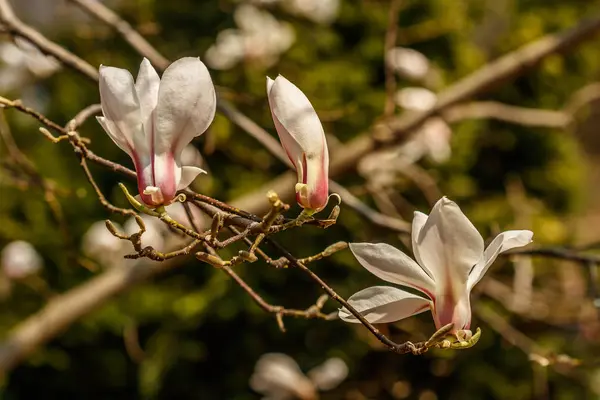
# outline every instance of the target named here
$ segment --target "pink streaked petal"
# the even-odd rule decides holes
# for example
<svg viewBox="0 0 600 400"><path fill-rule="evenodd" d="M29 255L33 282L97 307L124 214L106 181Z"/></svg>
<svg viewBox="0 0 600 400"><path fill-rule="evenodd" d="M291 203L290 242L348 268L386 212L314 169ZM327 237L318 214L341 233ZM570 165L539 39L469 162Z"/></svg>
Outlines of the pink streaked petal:
<svg viewBox="0 0 600 400"><path fill-rule="evenodd" d="M434 282L416 262L399 250L387 244L382 243L378 244L364 243L349 243L350 249L360 264L370 272L388 282L408 286L418 290L422 292L430 298L434 299L435 286Z"/></svg>
<svg viewBox="0 0 600 400"><path fill-rule="evenodd" d="M165 70L160 85L158 96L158 102L154 117L154 144L156 153L171 152L178 157L184 147L190 143L194 137L201 135L208 128L214 117L216 109L216 93L208 69L198 58L184 57L174 62Z"/></svg>
<svg viewBox="0 0 600 400"><path fill-rule="evenodd" d="M498 255L511 249L524 246L532 242L533 232L526 230L511 230L499 234L490 244L485 250L483 259L474 267L469 276L468 283L469 290L482 279L485 274Z"/></svg>
<svg viewBox="0 0 600 400"><path fill-rule="evenodd" d="M307 204L305 207L315 211L319 211L325 207L327 203L329 194L328 183L328 173L325 166L323 157L306 158L306 171L304 183L306 184L307 196Z"/></svg>
<svg viewBox="0 0 600 400"><path fill-rule="evenodd" d="M464 290L460 292L458 296L454 296L452 292L447 295L438 295L433 303L432 313L436 327L438 329L450 323L454 323L453 333L459 330L469 329L471 322L471 312L469 292L465 287Z"/></svg>
<svg viewBox="0 0 600 400"><path fill-rule="evenodd" d="M430 300L415 295L398 288L382 286L375 286L360 291L353 295L348 299L348 303L354 308L371 323L391 323L425 311L430 308ZM346 322L359 323L360 321L345 308L341 308L338 313L339 317Z"/></svg>
<svg viewBox="0 0 600 400"><path fill-rule="evenodd" d="M177 189L177 182L181 175L180 167L176 165L174 158L172 153L166 152L167 153L156 154L154 155L153 166L154 186L160 188L162 193L165 204L170 203L175 197Z"/></svg>

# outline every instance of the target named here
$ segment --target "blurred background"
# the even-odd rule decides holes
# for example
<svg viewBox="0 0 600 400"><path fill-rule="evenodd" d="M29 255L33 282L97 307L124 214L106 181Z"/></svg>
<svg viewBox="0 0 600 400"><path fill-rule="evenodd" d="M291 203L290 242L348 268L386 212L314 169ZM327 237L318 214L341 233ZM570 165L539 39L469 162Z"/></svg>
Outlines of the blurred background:
<svg viewBox="0 0 600 400"><path fill-rule="evenodd" d="M332 321L285 318L286 333L280 331L272 315L261 310L227 275L192 258L177 260L178 267L119 295L80 320L0 378L0 399L56 398L117 399L201 399L312 398L333 399L600 399L600 311L598 267L595 263L522 255L500 258L473 292L473 327L482 327L483 337L474 348L462 351L431 351L422 356L391 354L361 326ZM117 12L169 59L198 55L207 65L222 96L276 138L265 94L265 76L283 75L300 87L315 106L328 136L330 154L386 117L430 109L439 92L502 55L549 34L571 28L600 10L597 1L519 0L177 0L107 0L102 3ZM506 229L532 229L535 247L576 249L579 254L592 255L600 245L600 100L600 41L598 37L546 58L540 65L488 93L427 122L405 144L388 146L361 159L354 170L335 179L375 211L410 221L415 210L429 213L432 204L444 194L456 201L487 239ZM108 218L134 232L132 222L106 211L90 187L68 142L53 144L38 132L39 122L12 109L0 113L2 127L52 186L53 201L37 181L15 166L7 149L6 134L0 146L0 248L3 254L0 281L0 339L55 297L110 269L152 261L124 261L122 255L133 251L107 233L102 221ZM3 35L0 47L0 96L21 101L63 125L85 106L99 102L98 87L22 41ZM219 113L212 125L187 151L188 160L210 171L193 182L193 190L226 201L234 201L257 190L286 170L262 145ZM141 58L117 32L66 0L12 0L18 17L92 64L124 67L136 74ZM351 209L344 206L337 224L326 231L309 226L276 236L297 258L315 254L337 241L386 242L406 250L406 236L373 224ZM260 261L235 270L270 303L300 309L310 307L323 292L296 269L276 269ZM310 267L344 297L381 282L362 268L347 249ZM398 342L426 340L435 329L429 312L380 329ZM129 157L114 145L92 117L78 131L91 140L90 149L104 157L132 168ZM92 172L110 202L127 205L116 183L129 180L107 169L92 165ZM176 246L182 239L151 221L144 240L160 250ZM550 110L524 122L520 110ZM335 312L337 304L329 300L323 311ZM207 227L211 222L199 215L196 222Z"/></svg>

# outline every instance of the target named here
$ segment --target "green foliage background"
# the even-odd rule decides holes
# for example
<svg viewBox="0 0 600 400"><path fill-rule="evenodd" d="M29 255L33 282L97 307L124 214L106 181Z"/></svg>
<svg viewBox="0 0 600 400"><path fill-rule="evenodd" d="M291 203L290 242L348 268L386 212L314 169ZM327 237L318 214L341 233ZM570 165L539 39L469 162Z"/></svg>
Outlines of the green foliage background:
<svg viewBox="0 0 600 400"><path fill-rule="evenodd" d="M409 381L413 389L409 398L417 399L423 390L433 390L440 399L527 399L535 397L536 376L546 373L551 399L595 398L590 384L600 373L592 367L581 367L573 378L533 365L522 351L509 345L478 319L473 322L485 330L479 344L468 352L435 352L420 357L389 354L368 337L363 328L338 322L286 319L287 333L280 333L273 317L261 311L238 286L219 271L191 259L184 265L115 299L69 329L0 381L0 399L29 399L41 393L46 398L127 399L254 399L247 383L257 359L265 352L284 352L294 357L305 371L334 355L346 360L351 375L340 387L323 395L325 399L356 398L358 390L367 398L392 399L394 381ZM582 211L586 165L574 137L567 132L515 126L493 121L467 121L453 126L452 159L443 165L423 164L438 181L443 192L458 203L488 237L497 228L510 228L515 215L506 198L506 183L519 178L535 205L531 226L538 244L570 244L571 235L570 217ZM331 26L319 25L274 7L277 18L293 23L297 40L276 65L266 70L248 61L228 71L211 71L214 81L242 111L274 134L265 96L265 75L282 74L303 89L319 113L339 115L324 121L326 131L344 143L367 129L381 116L384 101L383 44L390 3L376 0L342 0L339 16ZM497 57L548 33L568 28L598 9L597 1L518 0L405 1L399 15L399 43L423 52L441 72L440 90ZM147 37L169 60L188 55L203 55L221 29L233 27L233 0L197 1L128 0L120 3L119 11L131 24L148 32ZM80 243L67 244L59 233L39 190L24 191L5 185L0 187L0 247L12 240L27 239L43 254L46 264L41 276L54 293L66 291L95 274L72 262ZM195 142L201 150L209 140L215 151L205 154L211 173L196 182L195 190L229 201L269 181L286 168L244 133L219 114L209 131ZM68 193L60 199L76 243L93 222L110 217L93 194L68 144L53 145L37 133L38 123L15 112L6 112L19 146L36 162L36 166ZM597 38L566 55L554 55L533 71L481 98L530 107L560 109L573 91L599 77L600 55ZM141 59L115 32L95 22L47 28L49 36L95 65L113 65L136 71ZM299 257L310 255L337 241L382 241L401 246L397 236L371 226L350 210L344 209L338 225L324 232L310 227L279 235L282 242ZM322 292L297 270L275 270L260 262L239 267L240 274L270 302L296 308L307 308ZM49 118L64 123L83 107L99 101L97 88L68 69L43 82L39 90L49 95ZM582 342L576 326L557 327L508 315L501 306L482 295L480 301L504 314L517 327L550 350L584 358L600 351L598 344ZM345 251L314 265L314 269L344 297L378 282ZM17 285L11 297L0 304L0 335L43 306L47 299L26 285ZM90 118L80 132L92 140L91 149L104 157L131 166L129 160ZM390 328L397 341L423 339L435 329L427 313ZM140 343L148 357L138 365L128 357L123 345L123 330L134 322L139 327ZM125 205L116 185L122 177L94 166L92 170L111 202ZM556 282L556 263L545 260L535 264L541 282ZM510 283L512 270L505 260L499 260L491 272ZM408 186L404 193L425 213L430 208L416 189ZM342 177L341 182L350 186L362 183L356 175Z"/></svg>

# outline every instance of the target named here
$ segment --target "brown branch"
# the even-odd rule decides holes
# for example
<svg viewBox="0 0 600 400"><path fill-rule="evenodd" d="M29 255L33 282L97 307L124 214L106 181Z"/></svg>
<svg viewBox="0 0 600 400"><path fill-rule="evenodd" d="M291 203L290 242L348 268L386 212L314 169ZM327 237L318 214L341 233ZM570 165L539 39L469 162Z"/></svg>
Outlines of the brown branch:
<svg viewBox="0 0 600 400"><path fill-rule="evenodd" d="M8 334L0 345L0 376L14 367L22 360L31 354L40 346L48 342L70 326L73 322L78 320L101 306L114 297L136 285L147 280L156 275L172 268L175 264L167 262L147 264L149 263L137 264L130 268L113 268L98 276L93 278L61 295L53 297L44 308L21 322Z"/></svg>
<svg viewBox="0 0 600 400"><path fill-rule="evenodd" d="M398 28L398 15L401 4L401 0L391 0L391 1L388 13L388 23L385 36L384 45L384 58L386 98L384 108L384 117L389 117L394 114L395 106L395 100L394 100L396 88L395 70L394 69L392 63L389 59L390 52L396 44Z"/></svg>
<svg viewBox="0 0 600 400"><path fill-rule="evenodd" d="M586 254L568 249L562 248L553 248L530 248L514 249L502 254L507 256L514 255L524 255L546 257L560 259L580 263L586 265L590 263L596 264L600 264L600 255Z"/></svg>
<svg viewBox="0 0 600 400"><path fill-rule="evenodd" d="M140 34L127 22L109 8L100 2L93 0L68 0L78 6L83 10L113 28L140 54L144 55L157 69L164 70L171 62L162 55Z"/></svg>
<svg viewBox="0 0 600 400"><path fill-rule="evenodd" d="M222 270L228 275L252 298L254 302L266 312L275 314L280 328L282 332L285 332L285 328L282 317L287 316L298 318L313 319L323 319L328 320L332 318L329 315L322 313L321 310L327 297L323 300L321 297L316 303L305 310L288 309L282 306L276 306L268 303L257 293L237 274L228 266L224 266L220 268Z"/></svg>
<svg viewBox="0 0 600 400"><path fill-rule="evenodd" d="M492 101L481 101L455 105L442 112L442 116L447 122L451 123L468 119L494 119L510 123L527 126L541 127L563 129L572 121L571 115L563 111L547 110L514 106Z"/></svg>
<svg viewBox="0 0 600 400"><path fill-rule="evenodd" d="M571 367L580 365L581 361L564 354L552 354L541 347L533 340L518 330L508 322L507 318L494 311L491 307L480 304L474 304L474 310L477 315L481 319L504 338L507 342L523 351L528 356L530 360L539 364L544 367L561 365ZM563 372L563 369L557 368L557 372Z"/></svg>
<svg viewBox="0 0 600 400"><path fill-rule="evenodd" d="M392 351L399 354L404 354L408 353L419 354L427 350L427 346L428 342L419 342L417 343L407 342L400 344L396 343L383 334L369 322L367 321L365 317L340 296L325 282L317 275L297 259L288 251L276 242L269 238L265 238L265 242L271 245L287 259L290 265L303 271L314 281L333 299L339 303L344 307L368 329L379 341L385 345Z"/></svg>

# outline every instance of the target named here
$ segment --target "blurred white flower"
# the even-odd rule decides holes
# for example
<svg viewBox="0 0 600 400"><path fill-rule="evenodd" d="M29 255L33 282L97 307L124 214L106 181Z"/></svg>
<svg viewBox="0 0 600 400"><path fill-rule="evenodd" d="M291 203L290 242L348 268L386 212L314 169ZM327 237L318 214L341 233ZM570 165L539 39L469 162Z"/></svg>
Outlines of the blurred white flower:
<svg viewBox="0 0 600 400"><path fill-rule="evenodd" d="M82 241L82 250L85 255L97 261L105 268L122 265L125 255L131 251L128 251L127 241L117 238L107 229L104 221L97 221L90 226L84 235ZM118 231L124 231L117 223L112 223Z"/></svg>
<svg viewBox="0 0 600 400"><path fill-rule="evenodd" d="M421 53L413 49L402 47L396 47L389 50L386 59L386 61L391 68L399 75L405 78L413 80L420 80L425 78L430 70L430 63L427 57Z"/></svg>
<svg viewBox="0 0 600 400"><path fill-rule="evenodd" d="M324 391L330 390L336 387L347 378L349 372L348 367L344 361L336 356L327 360L322 364L310 370L307 375L319 390Z"/></svg>
<svg viewBox="0 0 600 400"><path fill-rule="evenodd" d="M279 353L266 353L256 363L255 370L250 380L250 386L255 391L266 395L269 400L281 400L299 398L305 400L316 399L316 390L312 382L303 374L295 360L285 354Z"/></svg>
<svg viewBox="0 0 600 400"><path fill-rule="evenodd" d="M295 40L295 33L290 24L279 21L269 13L261 10L249 4L241 4L234 12L234 19L239 29L227 29L218 34L215 44L208 49L205 55L205 61L212 68L225 70L231 68L244 59L257 62L268 68L278 61L280 55L289 49Z"/></svg>
<svg viewBox="0 0 600 400"><path fill-rule="evenodd" d="M431 109L437 101L437 96L434 92L422 87L406 87L397 91L395 98L397 105L404 109L418 111L425 111Z"/></svg>
<svg viewBox="0 0 600 400"><path fill-rule="evenodd" d="M284 0L284 5L294 13L305 17L319 24L328 24L334 21L338 14L340 6L340 0Z"/></svg>
<svg viewBox="0 0 600 400"><path fill-rule="evenodd" d="M141 241L142 247L152 246L155 250L162 251L164 250L164 236L163 236L165 229L168 229L164 223L157 219L148 215L142 214L140 216L145 224L146 230L141 237ZM134 217L130 217L124 224L124 230L127 235L133 234L139 231L139 227Z"/></svg>
<svg viewBox="0 0 600 400"><path fill-rule="evenodd" d="M325 391L330 390L338 386L348 376L348 368L344 361L338 358L331 358L308 372L308 377L304 375L295 360L285 354L279 353L266 353L260 357L256 364L254 373L250 379L250 385L253 390L267 396L263 399L276 400L296 399L313 400L318 398L317 390Z"/></svg>
<svg viewBox="0 0 600 400"><path fill-rule="evenodd" d="M10 279L22 279L38 272L43 266L43 259L30 243L23 241L13 241L4 247L0 256L0 262L4 275Z"/></svg>
<svg viewBox="0 0 600 400"><path fill-rule="evenodd" d="M34 82L39 79L43 79L57 72L61 67L57 60L53 57L45 55L29 42L20 38L15 38L14 42L4 42L0 43L0 59L3 65L0 68L0 90L4 92L21 89L29 84Z"/></svg>

